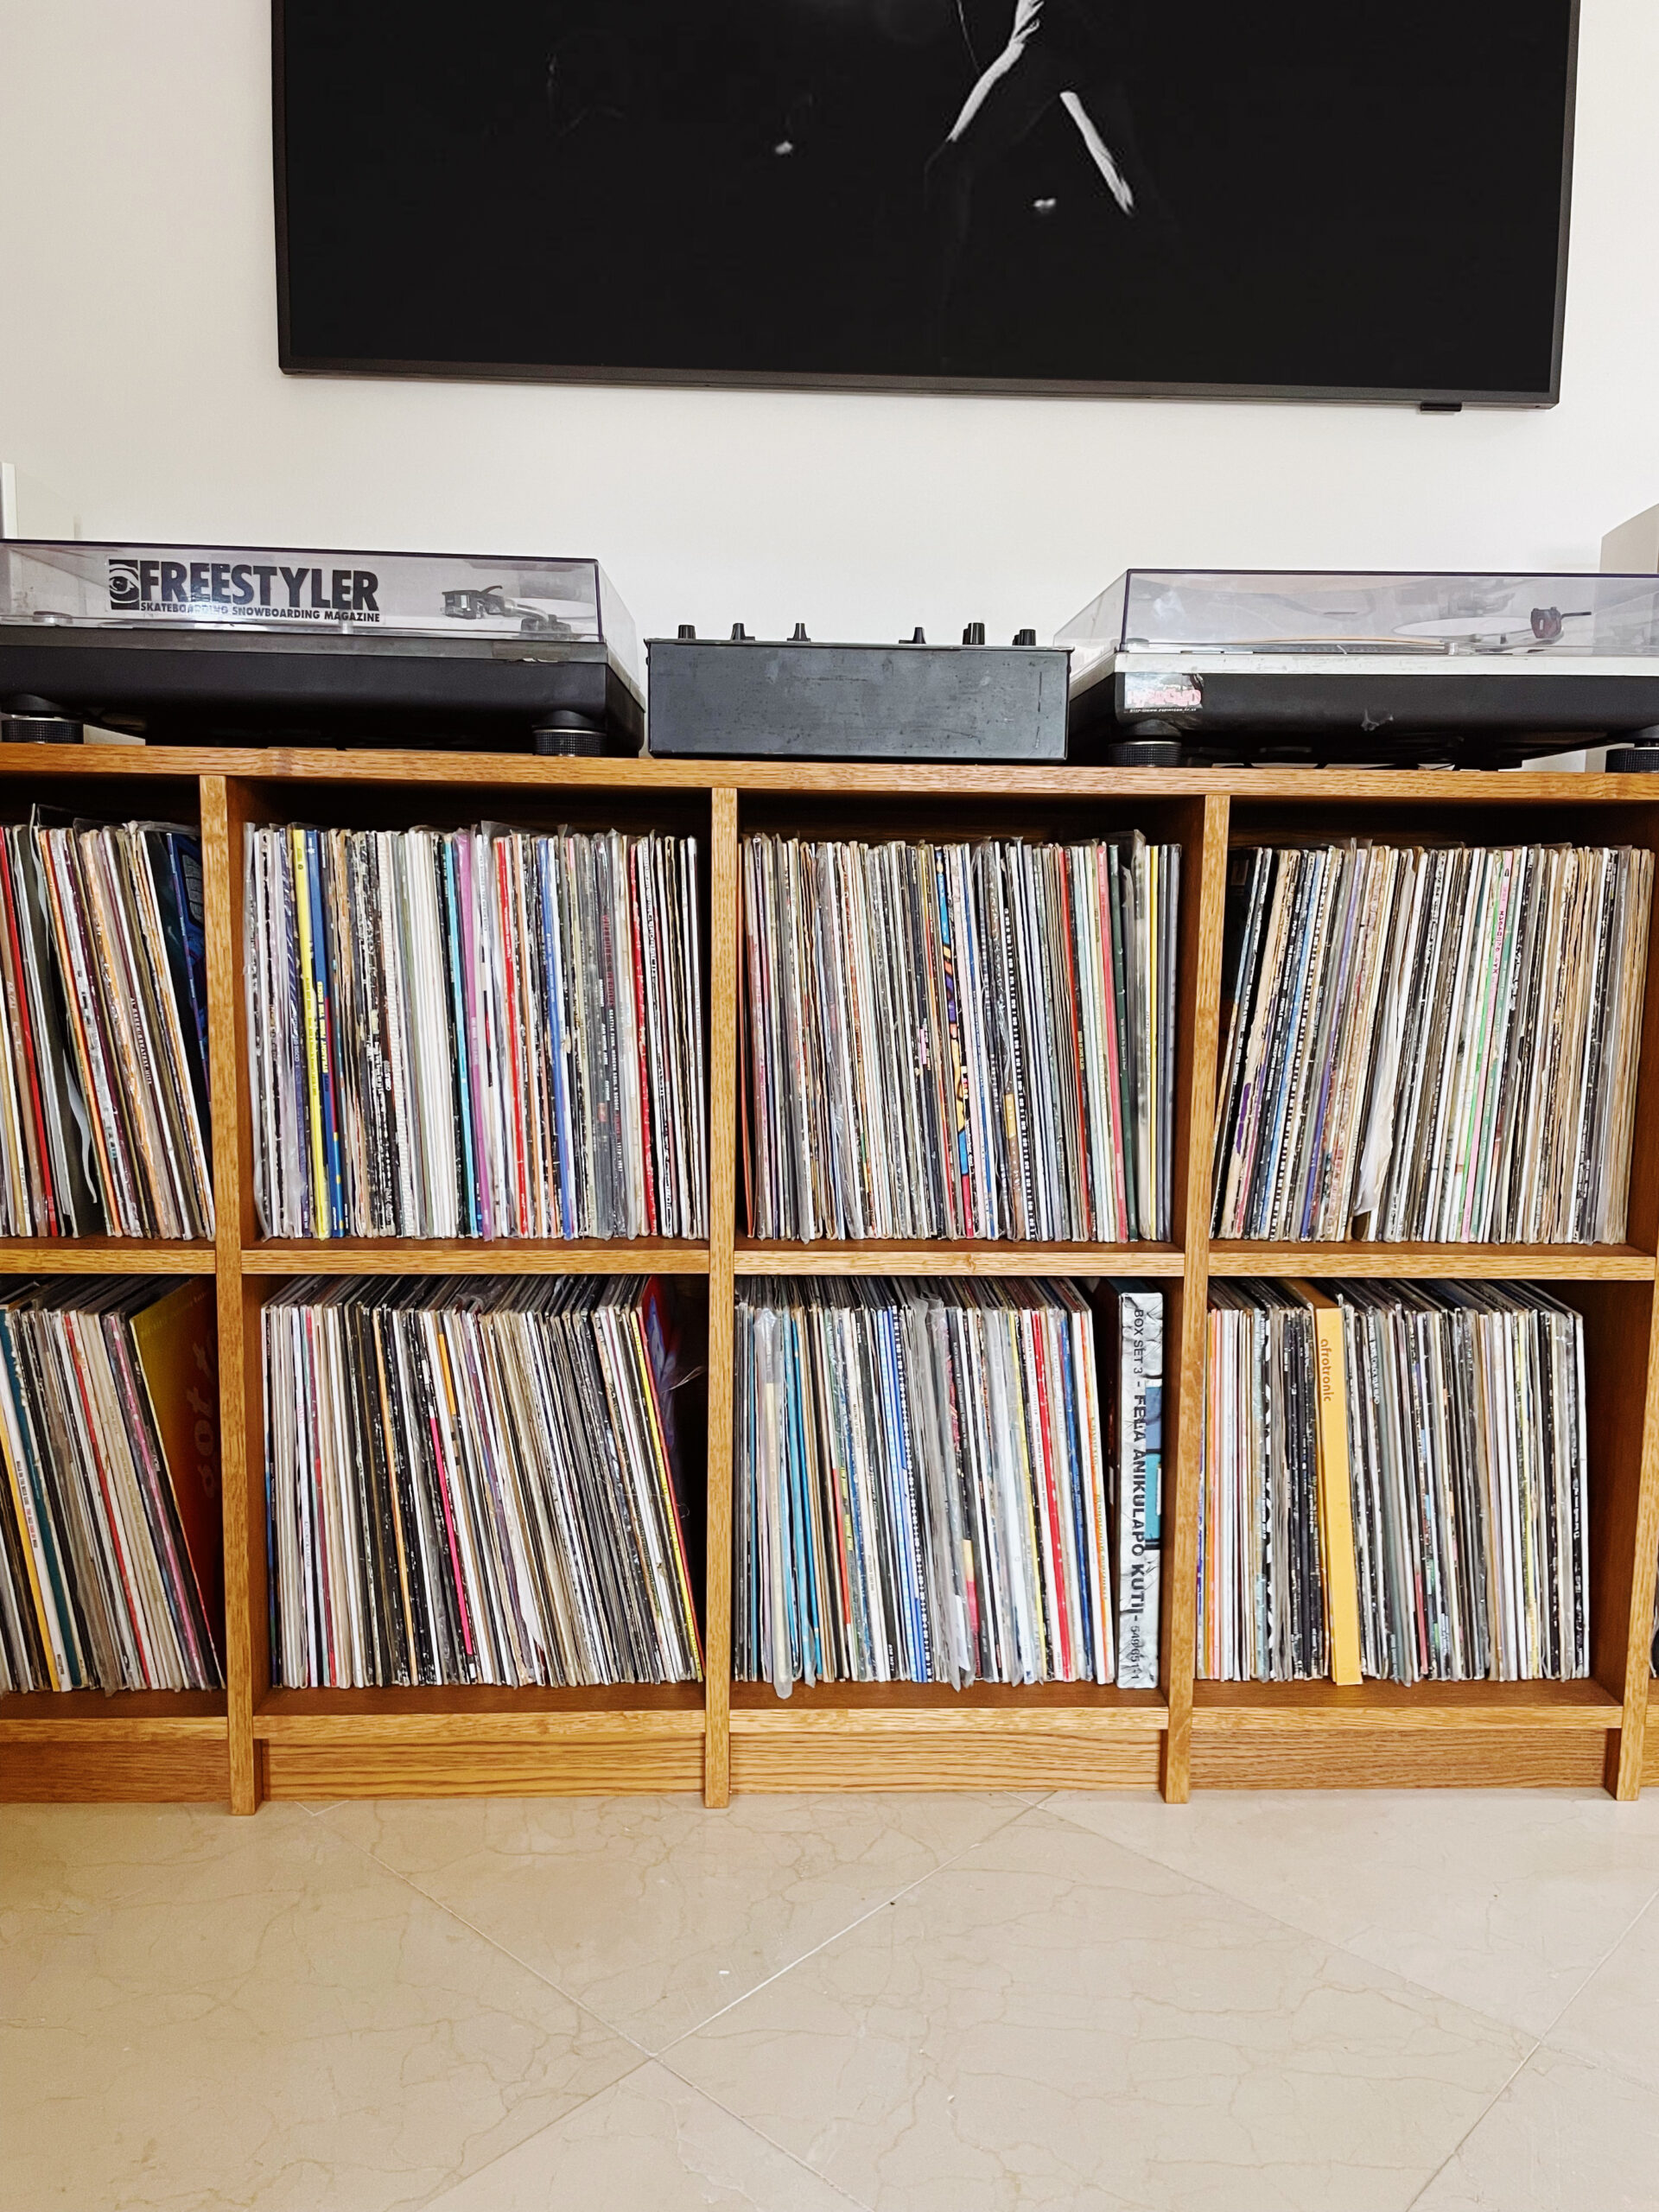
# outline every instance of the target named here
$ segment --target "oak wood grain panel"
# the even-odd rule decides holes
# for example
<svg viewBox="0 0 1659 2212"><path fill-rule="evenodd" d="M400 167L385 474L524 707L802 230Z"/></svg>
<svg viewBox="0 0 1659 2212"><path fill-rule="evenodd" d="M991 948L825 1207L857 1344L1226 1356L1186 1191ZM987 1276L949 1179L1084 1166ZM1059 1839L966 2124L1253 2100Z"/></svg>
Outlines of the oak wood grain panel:
<svg viewBox="0 0 1659 2212"><path fill-rule="evenodd" d="M1211 1245L1209 1272L1217 1277L1430 1279L1652 1281L1655 1273L1655 1255L1631 1245L1602 1246L1566 1244L1504 1245L1313 1242L1294 1244L1217 1239Z"/></svg>
<svg viewBox="0 0 1659 2212"><path fill-rule="evenodd" d="M106 1697L95 1690L68 1693L41 1692L7 1696L0 1701L0 1745L61 1741L67 1743L139 1745L200 1739L224 1747L226 1735L226 1702L223 1692L126 1692Z"/></svg>
<svg viewBox="0 0 1659 2212"><path fill-rule="evenodd" d="M1579 1731L1542 1732L1529 1729L1410 1731L1403 1729L1332 1731L1242 1730L1194 1735L1192 1774L1195 1789L1506 1788L1597 1787L1602 1783L1610 1735Z"/></svg>
<svg viewBox="0 0 1659 2212"><path fill-rule="evenodd" d="M740 885L736 792L719 787L712 794L709 882L709 1319L705 1607L706 1708L703 1786L706 1804L725 1807L730 1796L730 1698L734 1449L734 1249L736 1224L735 1154L738 1110Z"/></svg>
<svg viewBox="0 0 1659 2212"><path fill-rule="evenodd" d="M0 1802L225 1802L229 1797L229 1775L225 1742L177 1738L163 1742L111 1743L95 1739L84 1743L50 1739L29 1743L0 1742Z"/></svg>
<svg viewBox="0 0 1659 2212"><path fill-rule="evenodd" d="M1023 1687L979 1684L958 1693L934 1686L838 1684L798 1689L784 1700L765 1684L734 1684L731 1723L734 1735L855 1740L896 1735L978 1738L988 1730L1011 1737L1138 1735L1167 1727L1167 1706L1160 1693L1062 1683Z"/></svg>
<svg viewBox="0 0 1659 2212"><path fill-rule="evenodd" d="M0 1273L47 1275L115 1273L172 1275L207 1275L215 1271L215 1245L207 1243L91 1236L55 1239L0 1238Z"/></svg>
<svg viewBox="0 0 1659 2212"><path fill-rule="evenodd" d="M888 1242L765 1243L740 1238L734 1250L734 1270L738 1275L836 1276L893 1275L938 1277L1086 1276L1111 1274L1179 1278L1185 1264L1179 1247L1157 1243L1112 1245L930 1241Z"/></svg>
<svg viewBox="0 0 1659 2212"><path fill-rule="evenodd" d="M285 1745L345 1745L411 1743L470 1746L483 1743L556 1744L574 1743L646 1744L660 1739L702 1739L702 1694L696 1686L645 1688L629 1687L588 1689L421 1688L316 1692L271 1691L253 1715L254 1732L260 1741Z"/></svg>
<svg viewBox="0 0 1659 2212"><path fill-rule="evenodd" d="M0 767L0 775L22 782L88 778L139 779L235 777L285 781L614 790L709 790L719 785L744 791L952 796L958 793L1149 799L1219 795L1287 802L1311 811L1332 803L1464 809L1652 805L1652 793L1640 777L1535 771L1491 773L1272 766L1248 769L1125 769L1081 764L1024 766L967 762L921 763L628 759L587 760L486 753L283 747L85 747L41 749L20 747Z"/></svg>
<svg viewBox="0 0 1659 2212"><path fill-rule="evenodd" d="M1204 800L1196 867L1185 870L1178 1036L1185 1044L1185 1068L1178 1085L1182 1116L1177 1229L1185 1243L1182 1286L1168 1304L1166 1327L1163 1461L1165 1490L1160 1665L1170 1712L1161 1781L1166 1801L1182 1803L1189 1795L1196 1625L1196 1582L1205 1365L1210 1206L1230 819L1229 801L1213 794Z"/></svg>
<svg viewBox="0 0 1659 2212"><path fill-rule="evenodd" d="M708 1271L707 1246L690 1240L646 1239L617 1241L503 1239L421 1239L414 1238L261 1240L241 1252L242 1272L262 1276L450 1274L501 1276L651 1273L696 1276Z"/></svg>
<svg viewBox="0 0 1659 2212"><path fill-rule="evenodd" d="M704 1778L702 1745L695 1737L664 1737L536 1745L491 1739L330 1746L276 1742L263 1744L267 1793L273 1798L309 1800L398 1797L590 1796L697 1791Z"/></svg>
<svg viewBox="0 0 1659 2212"><path fill-rule="evenodd" d="M960 761L838 763L782 758L750 760L543 758L516 754L278 747L237 751L152 750L149 772L229 773L283 780L478 785L498 789L533 786L608 791L731 787L741 791L878 795L1052 797L1060 798L1161 799L1230 794L1249 800L1283 800L1311 809L1335 803L1480 809L1638 804L1651 798L1638 778L1538 771L1492 774L1353 769L1126 769L1076 764L1020 766ZM128 766L136 756L124 748L109 748L107 773Z"/></svg>
<svg viewBox="0 0 1659 2212"><path fill-rule="evenodd" d="M1381 1681L1342 1687L1325 1681L1266 1684L1199 1681L1195 1686L1194 1734L1206 1738L1239 1732L1370 1732L1401 1730L1418 1734L1474 1729L1605 1732L1620 1725L1621 1702L1593 1681L1424 1683L1408 1688Z"/></svg>
<svg viewBox="0 0 1659 2212"><path fill-rule="evenodd" d="M264 1682L265 1546L263 1448L251 1456L248 1446L248 1393L260 1394L257 1363L249 1368L240 1256L245 1230L252 1224L251 1122L246 1081L240 905L242 822L239 789L222 776L205 776L200 785L217 1281L216 1307L225 1574L226 1643L230 1795L234 1812L251 1815L259 1802L251 1726L252 1707Z"/></svg>
<svg viewBox="0 0 1659 2212"><path fill-rule="evenodd" d="M966 1791L1145 1787L1158 1783L1162 1737L1157 1732L1015 1734L1001 1726L988 1726L979 1733L949 1736L897 1732L846 1738L822 1733L798 1735L734 1732L732 1741L732 1780L734 1791Z"/></svg>
<svg viewBox="0 0 1659 2212"><path fill-rule="evenodd" d="M29 782L59 779L91 779L117 783L130 779L184 779L193 782L203 777L238 773L250 756L243 748L88 744L66 747L9 747L0 768L0 779Z"/></svg>

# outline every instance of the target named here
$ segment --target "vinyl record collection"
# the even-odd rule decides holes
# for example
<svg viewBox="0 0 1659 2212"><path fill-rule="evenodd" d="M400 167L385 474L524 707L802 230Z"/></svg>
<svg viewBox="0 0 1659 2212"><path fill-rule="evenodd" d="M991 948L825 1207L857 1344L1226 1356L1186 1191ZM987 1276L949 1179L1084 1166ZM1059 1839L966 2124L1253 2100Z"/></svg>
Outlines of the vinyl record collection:
<svg viewBox="0 0 1659 2212"><path fill-rule="evenodd" d="M683 1374L675 1328L660 1279L522 1277L478 1281L302 1281L273 1299L263 1313L273 1679L289 1688L492 1683L516 1687L681 1682L701 1679L701 1647L689 1573L672 1398Z"/></svg>
<svg viewBox="0 0 1659 2212"><path fill-rule="evenodd" d="M1471 1283L1300 1285L1238 1281L1211 1285L1199 1547L1198 1649L1200 1676L1237 1681L1383 1678L1395 1681L1569 1679L1588 1675L1589 1529L1582 1320L1576 1312L1531 1287Z"/></svg>
<svg viewBox="0 0 1659 2212"><path fill-rule="evenodd" d="M1555 846L1425 849L1352 844L1242 849L1232 856L1225 973L1231 999L1216 1128L1213 1234L1224 1237L1618 1243L1624 1238L1654 858L1649 850Z"/></svg>
<svg viewBox="0 0 1659 2212"><path fill-rule="evenodd" d="M0 829L0 1236L24 1237L96 1235L197 1241L213 1235L207 1080L207 1013L200 840L194 830L156 823L69 824L37 810L29 823Z"/></svg>
<svg viewBox="0 0 1659 2212"><path fill-rule="evenodd" d="M956 844L817 842L765 835L746 838L743 853L747 1053L746 1168L752 1234L766 1239L970 1238L1110 1243L1169 1236L1173 1118L1175 986L1180 849L1135 836L1065 846L1014 839Z"/></svg>
<svg viewBox="0 0 1659 2212"><path fill-rule="evenodd" d="M265 1233L275 1236L697 1237L707 1233L703 1033L696 841L658 834L524 834L488 826L457 832L253 828L246 839L246 972L257 1202Z"/></svg>
<svg viewBox="0 0 1659 2212"><path fill-rule="evenodd" d="M790 1695L794 1682L1126 1681L1119 1650L1157 1681L1157 1582L1144 1564L1159 1543L1162 1296L1137 1287L1123 1291L1122 1357L1115 1481L1109 1495L1091 1311L1067 1283L759 1279L741 1285L736 1319L735 1675Z"/></svg>
<svg viewBox="0 0 1659 2212"><path fill-rule="evenodd" d="M4 1283L0 1295L0 1691L213 1690L222 1681L215 1635L223 1615L213 1284L197 1280L173 1288L153 1279L81 1278Z"/></svg>

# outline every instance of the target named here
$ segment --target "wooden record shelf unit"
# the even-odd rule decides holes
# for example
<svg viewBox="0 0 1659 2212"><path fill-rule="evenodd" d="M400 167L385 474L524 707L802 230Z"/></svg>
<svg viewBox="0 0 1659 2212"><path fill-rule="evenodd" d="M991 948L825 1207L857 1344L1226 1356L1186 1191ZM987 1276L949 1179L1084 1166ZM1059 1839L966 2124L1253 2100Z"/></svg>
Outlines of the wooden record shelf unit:
<svg viewBox="0 0 1659 2212"><path fill-rule="evenodd" d="M1659 843L1659 803L1644 779L1541 773L1136 771L768 763L569 761L448 753L7 747L0 760L3 817L16 821L36 799L92 817L199 820L204 845L217 1235L213 1245L13 1242L7 1271L211 1273L216 1280L223 1441L228 1687L225 1695L44 1695L0 1700L0 1799L226 1799L242 1813L270 1797L699 1790L717 1807L735 1789L1156 1786L1177 1802L1196 1786L1599 1784L1627 1799L1659 1775L1659 1727L1646 1729L1659 1506L1659 923L1654 928L1641 1056L1629 1243L1617 1248L1211 1244L1207 1225L1229 844L1303 835ZM288 820L364 826L454 825L480 820L694 830L702 844L710 1148L707 1243L264 1243L253 1212L241 920L245 827ZM300 1693L270 1687L259 1316L273 1287L303 1274L570 1272L669 1270L708 1301L707 1448L688 1473L707 1485L706 1688L553 1692L464 1689ZM954 1244L760 1244L738 1233L739 841L752 828L834 835L1096 834L1134 827L1182 844L1173 1242L1125 1248ZM789 1698L730 1681L733 1307L739 1275L873 1274L1148 1275L1166 1284L1164 1608L1160 1689L821 1687ZM1585 1314L1589 1373L1592 1679L1569 1684L1236 1686L1194 1681L1194 1593L1207 1281L1240 1274L1541 1279Z"/></svg>

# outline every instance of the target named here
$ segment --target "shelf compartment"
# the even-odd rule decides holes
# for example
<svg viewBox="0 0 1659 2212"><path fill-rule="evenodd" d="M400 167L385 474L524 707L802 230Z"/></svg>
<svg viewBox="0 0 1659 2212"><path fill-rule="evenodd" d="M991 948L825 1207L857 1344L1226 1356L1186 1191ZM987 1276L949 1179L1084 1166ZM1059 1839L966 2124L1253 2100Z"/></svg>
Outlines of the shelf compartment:
<svg viewBox="0 0 1659 2212"><path fill-rule="evenodd" d="M1656 1256L1629 1244L1613 1246L1578 1244L1498 1245L1406 1243L1278 1243L1217 1240L1209 1246L1209 1272L1212 1277L1427 1279L1652 1281Z"/></svg>
<svg viewBox="0 0 1659 2212"><path fill-rule="evenodd" d="M617 1242L581 1240L343 1238L336 1239L262 1241L243 1247L242 1272L250 1275L399 1275L408 1274L502 1275L621 1274L707 1274L709 1263L707 1243L685 1240L646 1239Z"/></svg>
<svg viewBox="0 0 1659 2212"><path fill-rule="evenodd" d="M1328 1683L1265 1685L1197 1682L1194 1687L1192 1770L1193 1788L1611 1788L1621 1716L1619 1703L1594 1681L1398 1685L1372 1682L1340 1689Z"/></svg>
<svg viewBox="0 0 1659 2212"><path fill-rule="evenodd" d="M0 1698L0 1802L225 1802L230 1795L226 1697L224 1693L130 1692L107 1697L96 1691L33 1693Z"/></svg>
<svg viewBox="0 0 1659 2212"><path fill-rule="evenodd" d="M940 1685L826 1684L781 1699L766 1684L734 1683L731 1719L733 1788L770 1791L817 1789L1039 1790L1154 1785L1159 1778L1168 1708L1161 1694L1070 1683L1014 1688L980 1684L959 1693Z"/></svg>
<svg viewBox="0 0 1659 2212"><path fill-rule="evenodd" d="M1171 1244L1111 1245L929 1241L814 1243L763 1243L739 1237L734 1245L734 1272L739 1275L842 1276L849 1275L951 1276L967 1277L1131 1275L1179 1279L1185 1265L1182 1250Z"/></svg>
<svg viewBox="0 0 1659 2212"><path fill-rule="evenodd" d="M148 1274L188 1275L213 1274L216 1250L213 1243L102 1237L0 1239L0 1272L12 1274Z"/></svg>
<svg viewBox="0 0 1659 2212"><path fill-rule="evenodd" d="M565 1690L508 1690L488 1688L269 1693L255 1709L253 1726L262 1794L283 1798L582 1795L697 1791L703 1782L703 1698L699 1685Z"/></svg>

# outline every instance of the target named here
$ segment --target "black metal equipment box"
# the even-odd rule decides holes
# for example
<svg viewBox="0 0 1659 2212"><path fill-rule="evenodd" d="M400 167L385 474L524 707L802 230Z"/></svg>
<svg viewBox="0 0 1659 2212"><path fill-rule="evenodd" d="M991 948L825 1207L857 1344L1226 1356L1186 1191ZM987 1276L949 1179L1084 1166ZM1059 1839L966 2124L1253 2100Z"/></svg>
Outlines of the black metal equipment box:
<svg viewBox="0 0 1659 2212"><path fill-rule="evenodd" d="M1065 759L1069 655L1065 650L1037 647L1030 632L1012 646L930 645L921 639L892 645L813 643L799 633L791 640L658 639L649 639L649 747L655 756L908 760L916 761L1060 762Z"/></svg>

